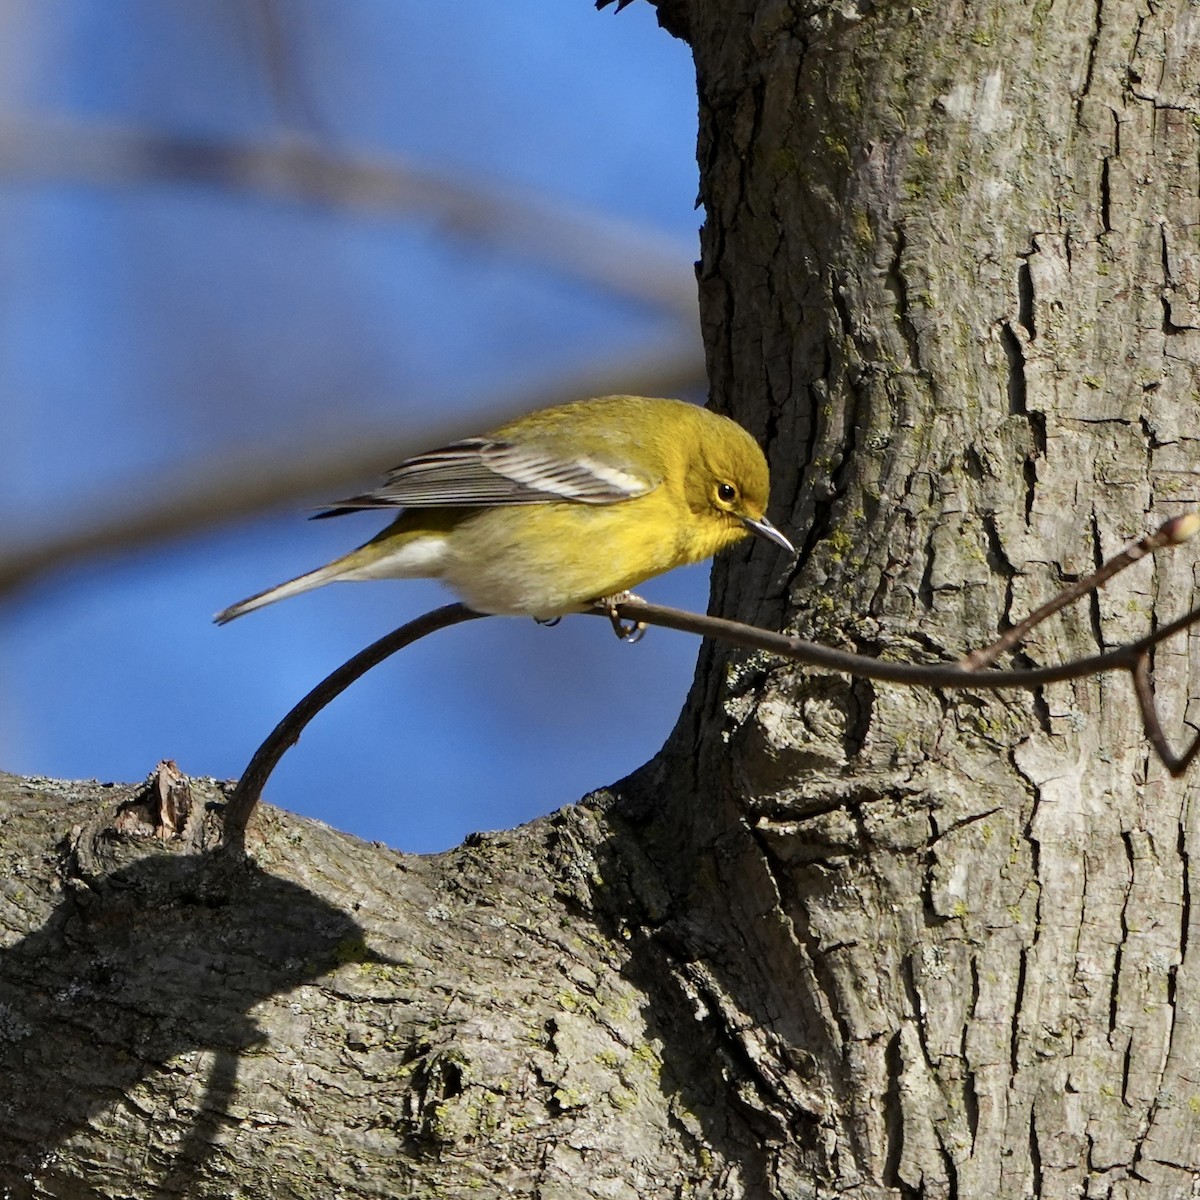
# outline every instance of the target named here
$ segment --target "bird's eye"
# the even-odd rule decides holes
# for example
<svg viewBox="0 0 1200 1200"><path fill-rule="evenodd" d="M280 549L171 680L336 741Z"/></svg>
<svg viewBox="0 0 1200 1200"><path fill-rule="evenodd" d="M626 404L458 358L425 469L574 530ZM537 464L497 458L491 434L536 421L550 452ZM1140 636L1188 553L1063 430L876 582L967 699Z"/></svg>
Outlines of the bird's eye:
<svg viewBox="0 0 1200 1200"><path fill-rule="evenodd" d="M722 483L717 486L716 492L717 498L723 502L728 503L733 501L736 497L736 490L733 485L726 483Z"/></svg>

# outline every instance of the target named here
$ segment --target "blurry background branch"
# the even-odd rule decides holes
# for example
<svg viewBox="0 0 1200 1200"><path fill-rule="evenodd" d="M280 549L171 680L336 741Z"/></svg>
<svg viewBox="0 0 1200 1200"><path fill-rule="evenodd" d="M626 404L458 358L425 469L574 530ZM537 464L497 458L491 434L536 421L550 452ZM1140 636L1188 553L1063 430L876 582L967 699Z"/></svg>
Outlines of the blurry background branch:
<svg viewBox="0 0 1200 1200"><path fill-rule="evenodd" d="M0 118L0 179L133 188L164 181L214 187L271 200L337 209L349 215L428 220L443 236L471 241L521 257L540 266L672 314L692 328L697 322L696 288L687 249L633 225L536 196L452 176L394 159L341 152L291 133L274 142L234 142L147 131L107 124L12 116Z"/></svg>
<svg viewBox="0 0 1200 1200"><path fill-rule="evenodd" d="M453 419L432 419L409 431L389 427L347 435L340 427L311 432L303 441L257 447L221 458L207 457L186 473L174 471L153 481L123 482L117 502L99 503L45 534L0 544L0 597L54 570L175 539L285 505L320 504L369 481L415 452L493 428L528 410L570 400L615 393L675 395L704 387L704 361L698 346L682 345L642 361L601 364L533 390L469 398L448 408L457 414Z"/></svg>

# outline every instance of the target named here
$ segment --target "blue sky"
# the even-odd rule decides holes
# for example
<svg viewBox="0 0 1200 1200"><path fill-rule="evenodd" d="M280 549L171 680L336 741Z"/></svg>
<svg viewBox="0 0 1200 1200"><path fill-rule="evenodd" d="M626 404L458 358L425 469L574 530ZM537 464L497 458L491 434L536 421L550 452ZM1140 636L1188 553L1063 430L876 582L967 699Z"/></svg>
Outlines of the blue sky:
<svg viewBox="0 0 1200 1200"><path fill-rule="evenodd" d="M125 186L6 177L0 185L0 266L7 284L0 313L0 507L4 539L19 540L199 472L231 455L367 431L432 428L465 405L552 383L579 365L642 359L679 335L672 318L442 227L435 221L284 202L203 183L131 178ZM598 14L587 0L419 4L388 0L293 0L273 7L202 0L26 0L0 16L0 118L268 144L298 133L341 154L402 162L627 223L659 239L686 280L696 253L695 89L687 48L657 28L647 4ZM371 535L381 522L366 516L311 524L300 506L42 579L0 604L0 768L25 773L135 781L166 757L191 774L233 777L278 718L329 670L387 630L447 598L434 584L398 583L328 587L217 629L210 615L235 599L323 562ZM695 640L655 629L637 647L619 644L603 622L575 617L553 629L497 618L443 633L383 665L319 716L270 781L269 801L414 852L450 847L472 830L513 826L618 778L652 755L671 728L691 678ZM646 596L693 608L706 604L707 566L648 583ZM264 10L280 13L286 52L273 60Z"/></svg>

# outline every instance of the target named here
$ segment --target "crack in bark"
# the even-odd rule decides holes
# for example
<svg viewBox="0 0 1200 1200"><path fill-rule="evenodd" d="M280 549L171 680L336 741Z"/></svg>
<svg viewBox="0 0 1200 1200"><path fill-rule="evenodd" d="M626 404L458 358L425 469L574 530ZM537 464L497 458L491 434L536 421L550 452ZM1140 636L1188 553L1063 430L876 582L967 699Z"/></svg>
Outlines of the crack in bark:
<svg viewBox="0 0 1200 1200"><path fill-rule="evenodd" d="M1026 405L1027 393L1025 370L1025 356L1021 345L1009 322L1005 321L1001 329L1000 341L1008 364L1007 393L1009 414L1026 416L1028 412Z"/></svg>
<svg viewBox="0 0 1200 1200"><path fill-rule="evenodd" d="M831 282L830 294L833 306L838 318L842 333L848 339L853 340L853 324L850 309L843 294L843 287L835 277Z"/></svg>
<svg viewBox="0 0 1200 1200"><path fill-rule="evenodd" d="M1021 1042L1020 1020L1023 1004L1026 984L1028 951L1023 947L1019 948L1018 970L1010 1032L1010 1088L1014 1087L1020 1068L1019 1058Z"/></svg>
<svg viewBox="0 0 1200 1200"><path fill-rule="evenodd" d="M901 1093L901 1080L903 1073L903 1055L900 1030L896 1030L889 1039L885 1055L887 1082L883 1092L884 1133L886 1142L882 1178L884 1185L899 1190L905 1187L900 1175L904 1144L904 1108Z"/></svg>
<svg viewBox="0 0 1200 1200"><path fill-rule="evenodd" d="M1031 344L1038 338L1034 313L1034 288L1030 263L1028 254L1022 254L1020 260L1017 276L1018 300L1018 322L1024 329Z"/></svg>
<svg viewBox="0 0 1200 1200"><path fill-rule="evenodd" d="M1120 923L1121 937L1115 949L1110 985L1109 1022L1109 1034L1116 1033L1119 1008L1121 973L1125 949L1129 940L1128 907L1132 894L1136 871L1135 855L1130 830L1121 830L1121 838L1124 846L1128 867L1128 879L1124 892L1120 913ZM1129 1050L1127 1045L1126 1058L1126 1085L1128 1080L1128 1060Z"/></svg>
<svg viewBox="0 0 1200 1200"><path fill-rule="evenodd" d="M903 225L898 223L893 226L894 237L893 242L894 249L884 277L884 286L894 299L897 319L905 340L910 361L915 372L928 374L922 366L922 357L917 330L913 323L907 282L903 270L902 259L907 244Z"/></svg>
<svg viewBox="0 0 1200 1200"><path fill-rule="evenodd" d="M976 1072L970 1062L968 1039L969 1032L978 1015L978 1006L981 994L978 959L977 955L972 953L969 964L971 991L967 1020L963 1023L960 1042L960 1057L964 1067L963 1092L964 1110L971 1139L973 1154L978 1135L980 1111Z"/></svg>
<svg viewBox="0 0 1200 1200"><path fill-rule="evenodd" d="M934 895L936 882L935 872L938 859L936 852L932 847L936 834L936 822L931 808L927 819L932 831L928 844L920 849L924 858L922 878L922 916L927 926L933 927L944 923L948 919L939 914Z"/></svg>
<svg viewBox="0 0 1200 1200"><path fill-rule="evenodd" d="M901 979L907 1001L911 1011L913 1024L925 1063L932 1077L936 1077L935 1063L928 1044L928 1030L924 1015L925 1007L917 982L912 954L905 954L901 961Z"/></svg>
<svg viewBox="0 0 1200 1200"><path fill-rule="evenodd" d="M986 819L1003 810L999 805L978 813L973 813L954 822L941 831L937 829L935 821L931 818L931 822L934 826L934 835L927 844L932 846L949 835L975 823Z"/></svg>
<svg viewBox="0 0 1200 1200"><path fill-rule="evenodd" d="M1103 0L1095 0L1093 25L1089 38L1088 53L1084 79L1081 89L1076 101L1076 124L1081 123L1081 114L1083 101L1090 94L1092 87L1096 62L1096 57L1103 25Z"/></svg>
<svg viewBox="0 0 1200 1200"><path fill-rule="evenodd" d="M809 384L810 408L812 415L803 447L803 456L796 473L797 480L805 480L813 494L813 513L807 529L797 549L797 555L788 572L788 584L801 575L811 560L813 553L827 526L828 516L822 509L822 502L811 487L812 482L811 473L817 454L817 446L820 439L820 427L819 414L828 397L829 374L832 369L831 357L826 340L822 376ZM798 482L797 499L804 489L804 484ZM793 503L793 512L799 507Z"/></svg>
<svg viewBox="0 0 1200 1200"><path fill-rule="evenodd" d="M1133 1048L1133 1041L1132 1036L1127 1036L1125 1040L1125 1046L1122 1058L1122 1072L1121 1095L1122 1101L1131 1108L1134 1106L1129 1097L1129 1089L1131 1072Z"/></svg>
<svg viewBox="0 0 1200 1200"><path fill-rule="evenodd" d="M1111 221L1111 199L1110 156L1105 156L1102 161L1099 189L1101 225L1101 236L1111 233L1113 229Z"/></svg>
<svg viewBox="0 0 1200 1200"><path fill-rule="evenodd" d="M1036 1104L1031 1104L1029 1122L1029 1156L1032 1181L1032 1196L1037 1197L1043 1196L1044 1178L1042 1164L1042 1159L1036 1125Z"/></svg>
<svg viewBox="0 0 1200 1200"><path fill-rule="evenodd" d="M876 691L875 685L870 680L856 679L851 682L849 693L850 703L847 707L847 719L842 740L847 762L851 761L861 753L866 744L873 720Z"/></svg>
<svg viewBox="0 0 1200 1200"><path fill-rule="evenodd" d="M1103 623L1098 590L1088 594L1088 616L1094 642L1100 651L1104 650L1106 643L1103 631ZM1098 513L1093 505L1090 514L1090 530L1093 552L1093 569L1098 570L1103 566L1104 558L1101 543L1101 533Z"/></svg>
<svg viewBox="0 0 1200 1200"><path fill-rule="evenodd" d="M1190 858L1187 846L1185 826L1182 821L1178 824L1177 851L1181 865L1181 905L1180 928L1180 962L1185 961L1189 942L1191 901L1190 896Z"/></svg>
<svg viewBox="0 0 1200 1200"><path fill-rule="evenodd" d="M942 1156L942 1162L945 1168L948 1186L945 1194L949 1200L955 1200L959 1195L958 1169L954 1159L952 1147L948 1146L940 1126L935 1126L935 1131Z"/></svg>
<svg viewBox="0 0 1200 1200"><path fill-rule="evenodd" d="M1160 236L1160 248L1163 277L1163 288L1160 298L1163 313L1162 330L1168 337L1195 330L1198 326L1176 323L1173 318L1170 296L1177 286L1174 280L1170 262L1170 250L1165 221L1159 224Z"/></svg>
<svg viewBox="0 0 1200 1200"><path fill-rule="evenodd" d="M934 604L935 590L932 584L932 580L935 563L936 551L934 542L936 530L936 526L931 524L924 545L924 559L922 573L917 592L917 599L923 604L927 611L932 611Z"/></svg>
<svg viewBox="0 0 1200 1200"><path fill-rule="evenodd" d="M1023 465L1024 499L1024 518L1027 527L1033 527L1033 514L1037 483L1036 459L1032 456L1028 456ZM1031 418L1031 426L1035 425Z"/></svg>

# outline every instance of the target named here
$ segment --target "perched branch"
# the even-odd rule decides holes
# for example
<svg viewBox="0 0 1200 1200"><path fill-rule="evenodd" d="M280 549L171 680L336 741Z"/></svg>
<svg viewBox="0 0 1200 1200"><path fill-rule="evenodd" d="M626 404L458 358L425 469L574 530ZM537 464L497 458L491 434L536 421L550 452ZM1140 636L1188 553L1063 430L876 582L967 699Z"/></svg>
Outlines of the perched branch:
<svg viewBox="0 0 1200 1200"><path fill-rule="evenodd" d="M866 679L944 690L1033 690L1047 684L1090 676L1118 669L1132 670L1141 651L1163 640L1168 625L1138 642L1098 655L1053 666L1023 669L970 671L960 663L920 664L886 661L828 647L804 639L729 620L634 600L616 604L615 614L624 620L697 634L744 648L766 652L792 661ZM1200 609L1195 609L1183 620L1189 625L1200 621ZM597 610L595 615L611 616L608 607Z"/></svg>
<svg viewBox="0 0 1200 1200"><path fill-rule="evenodd" d="M1009 632L991 646L954 664L915 664L886 662L731 620L653 604L635 598L598 602L587 614L609 618L619 637L628 642L630 629L653 625L714 638L742 648L774 654L785 659L862 678L941 690L1032 690L1045 685L1123 669L1131 674L1148 741L1171 775L1181 775L1200 751L1200 734L1182 757L1174 754L1163 734L1157 712L1149 666L1152 648L1200 622L1199 607L1138 640L1108 652L1056 666L1012 670L974 670L974 663L991 660L1017 643ZM452 604L423 615L381 639L354 657L318 685L280 722L256 752L231 795L225 818L225 846L238 851L243 846L245 829L268 778L286 749L297 741L303 728L323 707L384 658L428 634L483 616L461 604ZM1156 549L1180 544L1200 528L1200 514L1190 513L1167 521L1159 530L1119 553L1086 579L1073 584L1016 627L1025 637L1036 625L1071 601L1099 588L1121 570ZM631 623L623 631L620 620Z"/></svg>

